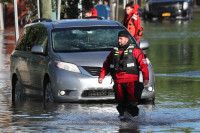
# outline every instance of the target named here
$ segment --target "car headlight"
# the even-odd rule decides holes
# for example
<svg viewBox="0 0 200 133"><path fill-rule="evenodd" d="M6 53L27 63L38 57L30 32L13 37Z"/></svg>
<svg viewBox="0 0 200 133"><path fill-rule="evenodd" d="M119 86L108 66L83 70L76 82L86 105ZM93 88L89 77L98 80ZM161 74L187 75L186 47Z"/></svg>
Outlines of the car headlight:
<svg viewBox="0 0 200 133"><path fill-rule="evenodd" d="M61 62L57 61L56 64L57 67L61 69L73 72L80 73L81 73L78 67L74 64L63 62Z"/></svg>
<svg viewBox="0 0 200 133"><path fill-rule="evenodd" d="M183 8L184 10L188 9L189 5L188 2L184 2L183 4Z"/></svg>
<svg viewBox="0 0 200 133"><path fill-rule="evenodd" d="M153 87L149 86L151 87L148 87L148 91L152 92L153 91Z"/></svg>

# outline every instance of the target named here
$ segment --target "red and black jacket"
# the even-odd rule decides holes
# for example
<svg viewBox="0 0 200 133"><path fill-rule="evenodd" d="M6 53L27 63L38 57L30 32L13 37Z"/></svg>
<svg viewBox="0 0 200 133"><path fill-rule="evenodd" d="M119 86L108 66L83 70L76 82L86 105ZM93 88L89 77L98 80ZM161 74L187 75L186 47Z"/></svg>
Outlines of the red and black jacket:
<svg viewBox="0 0 200 133"><path fill-rule="evenodd" d="M148 66L146 59L142 51L143 50L141 50L135 46L132 48L128 47L125 51L118 50L115 48L111 51L103 65L103 69L102 67L99 77L102 78L104 78L110 71L111 75L116 83L124 83L138 81L139 79L139 73L138 75L139 70L141 70L143 75L143 79L149 79L149 75ZM116 51L120 54L116 56L115 57L116 52ZM125 55L128 50L128 54L127 56ZM131 54L133 55L130 55Z"/></svg>

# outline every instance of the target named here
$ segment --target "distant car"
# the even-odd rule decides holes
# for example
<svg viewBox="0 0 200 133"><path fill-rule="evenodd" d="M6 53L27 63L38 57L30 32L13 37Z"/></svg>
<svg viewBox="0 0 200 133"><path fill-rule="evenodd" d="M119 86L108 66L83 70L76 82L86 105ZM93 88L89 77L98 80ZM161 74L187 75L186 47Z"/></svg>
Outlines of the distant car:
<svg viewBox="0 0 200 133"><path fill-rule="evenodd" d="M200 6L198 5L200 5L200 0L196 0L196 5Z"/></svg>
<svg viewBox="0 0 200 133"><path fill-rule="evenodd" d="M146 0L146 3L144 7L143 15L144 19L151 19L155 17L160 18L165 18L182 19L189 19L189 20L193 19L193 5L192 0Z"/></svg>
<svg viewBox="0 0 200 133"><path fill-rule="evenodd" d="M33 97L38 96L43 97L46 102L64 102L108 100L114 100L113 87L113 83L111 83L111 76L109 75L105 77L103 85L98 83L98 77L104 61L112 48L118 44L118 32L127 30L121 23L114 21L87 19L78 19L76 20L55 21L53 22L36 22L25 26L19 38L15 49L11 55L10 60L10 69L12 85L12 96L13 102L19 101L25 97ZM142 99L150 100L154 100L155 96L155 85L153 68L148 58L147 57L150 79L150 81L143 91ZM140 48L144 49L149 47L148 43L141 42ZM131 42L137 45L135 39L130 35ZM140 76L140 81L143 82L142 76Z"/></svg>

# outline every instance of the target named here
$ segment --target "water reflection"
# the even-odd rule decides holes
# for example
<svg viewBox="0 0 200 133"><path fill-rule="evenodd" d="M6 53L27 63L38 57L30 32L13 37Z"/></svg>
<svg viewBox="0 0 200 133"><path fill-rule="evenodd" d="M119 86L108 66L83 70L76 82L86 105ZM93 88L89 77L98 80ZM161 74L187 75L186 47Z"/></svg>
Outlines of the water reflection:
<svg viewBox="0 0 200 133"><path fill-rule="evenodd" d="M58 103L50 104L52 103L46 104L32 99L17 104L13 104L9 107L7 107L6 112L3 113L5 117L1 117L0 121L2 122L0 126L3 132L21 131L22 130L26 132L37 131L45 132L48 131L54 132L65 131L76 132L79 130L82 132L86 131L89 132L105 132L114 131L118 130L121 133L129 131L138 131L140 121L144 119L145 114L153 109L154 105L148 104L150 105L140 105L140 113L139 118L132 121L122 122L118 119L118 114L115 107L115 104L106 104L92 103L88 104L88 103L84 104L74 103Z"/></svg>
<svg viewBox="0 0 200 133"><path fill-rule="evenodd" d="M4 112L4 116L0 120L5 122L0 124L0 128L4 131L10 132L15 131L36 132L36 131L45 132L51 131L52 132L78 132L76 131L85 132L114 132L118 131L119 133L132 132L145 132L149 131L149 128L156 128L156 130L162 131L164 127L166 130L170 130L170 127L175 125L179 128L188 127L188 123L195 122L199 123L200 121L199 107L190 104L196 99L194 98L189 101L185 102L189 95L183 95L179 97L180 93L177 89L174 93L173 89L165 88L157 94L156 106L153 104L145 104L139 105L140 111L139 117L125 122L121 122L118 118L118 114L115 108L116 104L96 103L81 103L83 104L75 103L53 103L46 104L41 102L34 99L30 99L25 102L18 103L7 107L6 111ZM190 124L190 129L187 131L196 131L199 129ZM166 78L162 80L158 80L160 83L165 82ZM174 86L173 81L170 87ZM179 123L183 123L180 127ZM175 100L179 98L182 99Z"/></svg>
<svg viewBox="0 0 200 133"><path fill-rule="evenodd" d="M188 72L179 73L167 74L155 74L155 76L159 76L172 77L191 77L191 78L195 77L199 78L200 76L200 71L190 71Z"/></svg>
<svg viewBox="0 0 200 133"><path fill-rule="evenodd" d="M166 102L167 104L167 106L175 108L192 108L199 107L200 103L199 104L200 96L199 89L200 83L200 79L198 78L179 77L165 77L159 76L157 77L156 78L157 82L156 83L157 86L161 86L159 88L159 92L157 92L157 100L159 100L161 102Z"/></svg>
<svg viewBox="0 0 200 133"><path fill-rule="evenodd" d="M190 23L194 20L177 19L151 19L153 20L148 21L150 20L144 20L144 23L148 23L163 24L170 24L181 25L185 25Z"/></svg>
<svg viewBox="0 0 200 133"><path fill-rule="evenodd" d="M198 71L199 69L200 62L198 61L199 59L199 54L200 44L199 46L200 39L199 34L200 36L200 25L197 25L196 21L200 21L198 16L196 16L194 20L188 23L184 24L180 24L173 23L173 21L169 23L158 23L160 22L154 23L144 23L144 38L149 41L150 45L150 49L147 52L148 55L153 65L155 72L156 73L160 74L161 73L169 74L170 73L178 73L192 71ZM196 13L194 14L197 15Z"/></svg>

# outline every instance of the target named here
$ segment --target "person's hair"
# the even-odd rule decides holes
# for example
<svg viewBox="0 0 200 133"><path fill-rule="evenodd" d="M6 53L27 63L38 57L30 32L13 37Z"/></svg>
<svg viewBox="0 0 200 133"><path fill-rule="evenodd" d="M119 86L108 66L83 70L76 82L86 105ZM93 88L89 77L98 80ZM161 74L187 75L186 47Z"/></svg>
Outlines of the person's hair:
<svg viewBox="0 0 200 133"><path fill-rule="evenodd" d="M103 1L104 4L109 2L106 0Z"/></svg>
<svg viewBox="0 0 200 133"><path fill-rule="evenodd" d="M85 13L91 13L93 12L89 9L87 9L86 8Z"/></svg>
<svg viewBox="0 0 200 133"><path fill-rule="evenodd" d="M131 9L134 4L132 0L131 3L130 1L127 5L126 3L126 7L131 7Z"/></svg>

